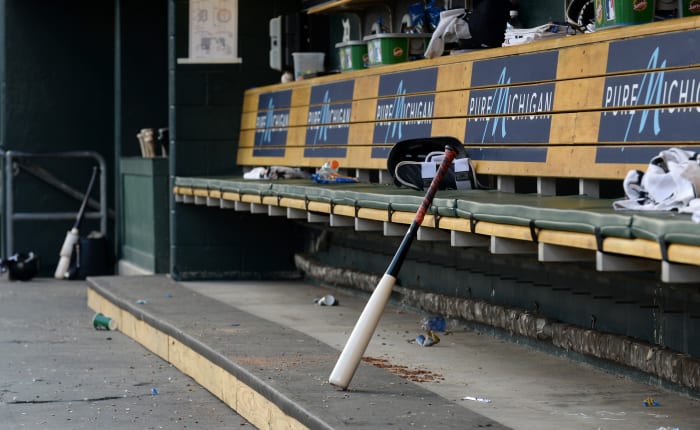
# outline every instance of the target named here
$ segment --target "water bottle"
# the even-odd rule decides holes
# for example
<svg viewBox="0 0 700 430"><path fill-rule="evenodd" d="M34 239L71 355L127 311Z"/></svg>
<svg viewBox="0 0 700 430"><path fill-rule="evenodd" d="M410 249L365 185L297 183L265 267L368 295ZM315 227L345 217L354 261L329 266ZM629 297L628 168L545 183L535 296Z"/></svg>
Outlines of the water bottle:
<svg viewBox="0 0 700 430"><path fill-rule="evenodd" d="M323 180L327 180L331 179L334 175L338 175L339 162L336 160L329 160L323 164L321 168L317 172L319 178Z"/></svg>

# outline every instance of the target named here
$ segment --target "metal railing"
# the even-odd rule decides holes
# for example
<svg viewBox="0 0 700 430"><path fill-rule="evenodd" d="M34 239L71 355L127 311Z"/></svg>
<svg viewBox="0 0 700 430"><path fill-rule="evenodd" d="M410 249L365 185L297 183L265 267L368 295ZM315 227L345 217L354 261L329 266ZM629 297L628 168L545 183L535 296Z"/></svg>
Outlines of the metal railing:
<svg viewBox="0 0 700 430"><path fill-rule="evenodd" d="M15 166L16 161L28 159L41 159L93 158L97 161L100 171L99 202L88 202L88 207L98 207L98 211L85 212L85 219L100 219L100 231L103 235L107 235L107 220L108 216L107 199L106 164L104 159L99 153L92 151L74 151L50 153L29 153L9 150L4 152L5 166L5 257L14 254L14 225L15 221L75 220L78 212L14 212L14 175L16 166L26 171L41 180L55 187L78 200L82 200L84 194L70 187L42 169L20 163Z"/></svg>

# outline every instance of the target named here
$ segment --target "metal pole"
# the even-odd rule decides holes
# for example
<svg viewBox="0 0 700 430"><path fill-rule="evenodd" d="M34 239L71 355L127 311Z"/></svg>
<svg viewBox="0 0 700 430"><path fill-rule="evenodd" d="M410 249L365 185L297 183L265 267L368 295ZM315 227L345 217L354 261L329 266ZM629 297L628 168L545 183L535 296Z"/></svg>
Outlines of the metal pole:
<svg viewBox="0 0 700 430"><path fill-rule="evenodd" d="M100 171L100 196L99 211L85 214L88 219L100 218L100 232L106 236L108 211L107 206L107 172L105 160L99 153L92 151L73 151L54 153L28 153L13 151L5 151L5 210L6 214L5 223L6 232L5 251L5 258L14 252L14 220L42 220L71 219L76 213L55 212L39 213L26 213L14 214L13 174L13 158L92 158L97 161Z"/></svg>
<svg viewBox="0 0 700 430"><path fill-rule="evenodd" d="M5 199L5 213L6 237L5 244L6 248L4 257L7 258L12 254L12 250L14 246L13 241L13 223L14 217L13 210L13 186L12 163L12 151L7 151L5 154L5 182L6 186Z"/></svg>

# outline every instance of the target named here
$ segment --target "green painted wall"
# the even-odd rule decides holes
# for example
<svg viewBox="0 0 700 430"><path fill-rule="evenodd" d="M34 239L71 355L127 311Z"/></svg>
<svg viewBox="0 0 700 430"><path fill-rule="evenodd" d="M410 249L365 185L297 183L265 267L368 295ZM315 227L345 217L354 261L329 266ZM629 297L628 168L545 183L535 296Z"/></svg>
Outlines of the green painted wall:
<svg viewBox="0 0 700 430"><path fill-rule="evenodd" d="M2 94L0 106L0 145L3 150L46 152L77 150L95 150L105 158L109 167L113 167L113 2L97 2L86 0L68 0L59 2L48 0L2 0L0 13L4 20L0 30L3 42L0 46L0 57L4 58L4 66L0 71ZM43 274L53 273L61 243L73 221L32 222L22 221L15 225L15 251L32 250L41 256ZM16 209L22 211L77 211L80 202L66 196L26 174L20 173L15 179ZM91 173L90 165L77 162L43 162L39 164L76 190L85 190ZM87 222L84 231L98 228L96 223Z"/></svg>
<svg viewBox="0 0 700 430"><path fill-rule="evenodd" d="M169 30L170 110L171 144L170 171L172 176L219 175L242 174L235 162L244 89L279 82L280 73L269 68L269 19L298 9L299 2L263 0L254 2L239 1L239 37L238 52L243 61L239 64L177 64L177 58L187 57L188 27L188 2L184 0L169 0ZM171 274L178 279L206 278L267 277L285 276L294 270L293 253L303 248L307 234L303 227L288 220L191 205L179 205L171 202Z"/></svg>
<svg viewBox="0 0 700 430"><path fill-rule="evenodd" d="M115 237L120 239L116 250L118 257L152 272L161 273L167 272L169 267L169 196L168 177L169 162L166 158L142 159L139 142L136 136L142 128L152 128L157 138L159 128L168 128L168 3L164 1L118 0L117 20L119 24L116 35L115 76L115 134L114 138L115 154L120 161L117 165L118 189L115 197L119 215Z"/></svg>
<svg viewBox="0 0 700 430"><path fill-rule="evenodd" d="M149 271L155 273L167 273L169 266L169 219L168 160L164 158L127 157L120 160L122 204L121 229L120 241L121 245L120 254L121 258Z"/></svg>

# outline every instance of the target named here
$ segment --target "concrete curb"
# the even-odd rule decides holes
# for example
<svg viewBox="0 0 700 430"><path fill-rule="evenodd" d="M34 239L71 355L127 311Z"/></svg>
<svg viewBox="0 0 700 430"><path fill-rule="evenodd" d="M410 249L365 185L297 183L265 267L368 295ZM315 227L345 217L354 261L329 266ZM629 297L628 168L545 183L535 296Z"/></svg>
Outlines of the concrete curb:
<svg viewBox="0 0 700 430"><path fill-rule="evenodd" d="M453 402L387 371L366 363L361 364L349 391L338 391L327 383L330 367L338 352L329 346L290 328L273 323L197 293L165 277L152 276L148 277L104 277L88 279L88 307L97 312L101 312L117 321L119 331L130 337L189 376L258 428L311 429L349 428L360 429L420 427L438 429L490 427L495 430L506 428L500 424L466 408L456 407ZM232 317L241 322L241 328L231 328ZM155 299L139 300L144 294Z"/></svg>
<svg viewBox="0 0 700 430"><path fill-rule="evenodd" d="M112 292L89 279L88 307L96 312L100 312L113 318L118 323L118 330L174 366L193 379L258 428L281 428L299 429L308 428L331 429L331 427L304 409L244 368L227 359L216 351L174 326L112 293ZM225 385L236 388L226 390ZM247 398L247 401L239 401L239 398Z"/></svg>

